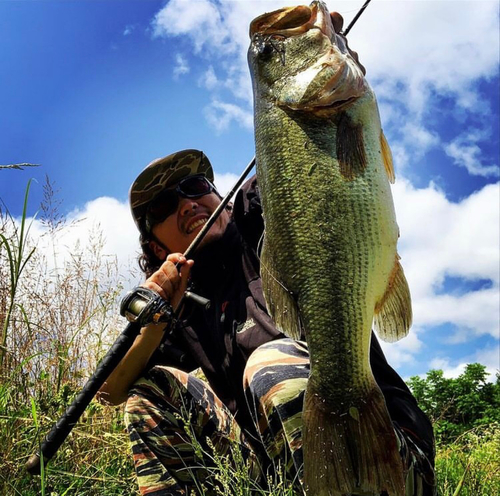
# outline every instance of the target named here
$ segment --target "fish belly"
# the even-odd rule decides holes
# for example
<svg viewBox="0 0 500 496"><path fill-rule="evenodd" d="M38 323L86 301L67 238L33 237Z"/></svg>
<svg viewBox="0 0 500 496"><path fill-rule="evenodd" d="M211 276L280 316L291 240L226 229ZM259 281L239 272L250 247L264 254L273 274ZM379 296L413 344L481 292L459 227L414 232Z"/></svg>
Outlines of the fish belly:
<svg viewBox="0 0 500 496"><path fill-rule="evenodd" d="M390 496L404 494L401 463L393 430L383 396L374 379L369 362L371 330L376 304L382 300L397 259L396 248L398 233L388 181L381 160L380 137L381 130L375 103L368 99L351 107L340 120L339 115L323 116L308 112L291 112L272 105L256 104L256 146L258 182L261 194L265 221L265 235L262 253L262 277L265 296L272 316L285 333L295 338L305 333L311 359L311 370L303 410L304 474L305 487L309 495L379 494L385 489ZM343 170L339 158L338 136L341 119L357 124L365 163L362 172Z"/></svg>

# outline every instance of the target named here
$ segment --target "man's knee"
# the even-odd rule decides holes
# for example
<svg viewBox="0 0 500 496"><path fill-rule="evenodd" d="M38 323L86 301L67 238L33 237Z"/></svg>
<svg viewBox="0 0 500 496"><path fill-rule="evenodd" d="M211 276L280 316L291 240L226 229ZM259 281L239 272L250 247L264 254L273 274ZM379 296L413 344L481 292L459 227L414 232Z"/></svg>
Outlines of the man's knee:
<svg viewBox="0 0 500 496"><path fill-rule="evenodd" d="M266 343L255 350L248 360L244 375L244 387L248 395L259 402L266 404L270 402L274 404L286 402L302 393L306 386L309 373L309 357L305 343L287 338Z"/></svg>

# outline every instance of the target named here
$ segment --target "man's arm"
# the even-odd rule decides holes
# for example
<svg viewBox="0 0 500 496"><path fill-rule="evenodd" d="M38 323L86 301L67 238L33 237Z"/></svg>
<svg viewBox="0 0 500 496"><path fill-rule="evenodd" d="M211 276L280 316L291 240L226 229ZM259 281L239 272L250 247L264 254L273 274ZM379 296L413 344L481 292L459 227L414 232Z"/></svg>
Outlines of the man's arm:
<svg viewBox="0 0 500 496"><path fill-rule="evenodd" d="M145 368L154 352L161 342L168 324L163 323L159 324L151 324L141 329L141 332L125 356L111 374L101 388L97 396L100 401L115 405L120 404L126 400L130 388L139 377ZM172 304L173 308L177 307L186 289L190 271L193 264L192 260L187 261L180 253L169 255L158 271L154 273L141 285L156 292L164 299ZM179 271L176 266L179 262L183 268Z"/></svg>

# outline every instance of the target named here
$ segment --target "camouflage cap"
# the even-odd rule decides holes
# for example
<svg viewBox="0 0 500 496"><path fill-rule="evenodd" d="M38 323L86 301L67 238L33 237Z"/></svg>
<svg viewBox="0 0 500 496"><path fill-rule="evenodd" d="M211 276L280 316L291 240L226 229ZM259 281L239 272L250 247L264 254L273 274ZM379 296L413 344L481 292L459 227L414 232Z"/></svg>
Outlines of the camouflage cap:
<svg viewBox="0 0 500 496"><path fill-rule="evenodd" d="M140 231L142 231L143 219L147 209L148 204L164 189L174 185L183 178L190 175L201 174L205 175L212 183L214 179L213 170L208 159L202 151L191 149L187 149L172 154L165 157L153 160L141 173L134 182L131 187L129 195L132 215L136 224Z"/></svg>

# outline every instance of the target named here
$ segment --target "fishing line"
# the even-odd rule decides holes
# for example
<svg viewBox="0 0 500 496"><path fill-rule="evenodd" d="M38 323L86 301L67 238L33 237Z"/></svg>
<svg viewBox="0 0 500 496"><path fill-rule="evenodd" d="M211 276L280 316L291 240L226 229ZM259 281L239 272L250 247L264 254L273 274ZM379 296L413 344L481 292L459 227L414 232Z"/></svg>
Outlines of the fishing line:
<svg viewBox="0 0 500 496"><path fill-rule="evenodd" d="M345 36L346 36L362 14L367 7L371 0L367 0L363 5L359 11L345 30L340 33Z"/></svg>

